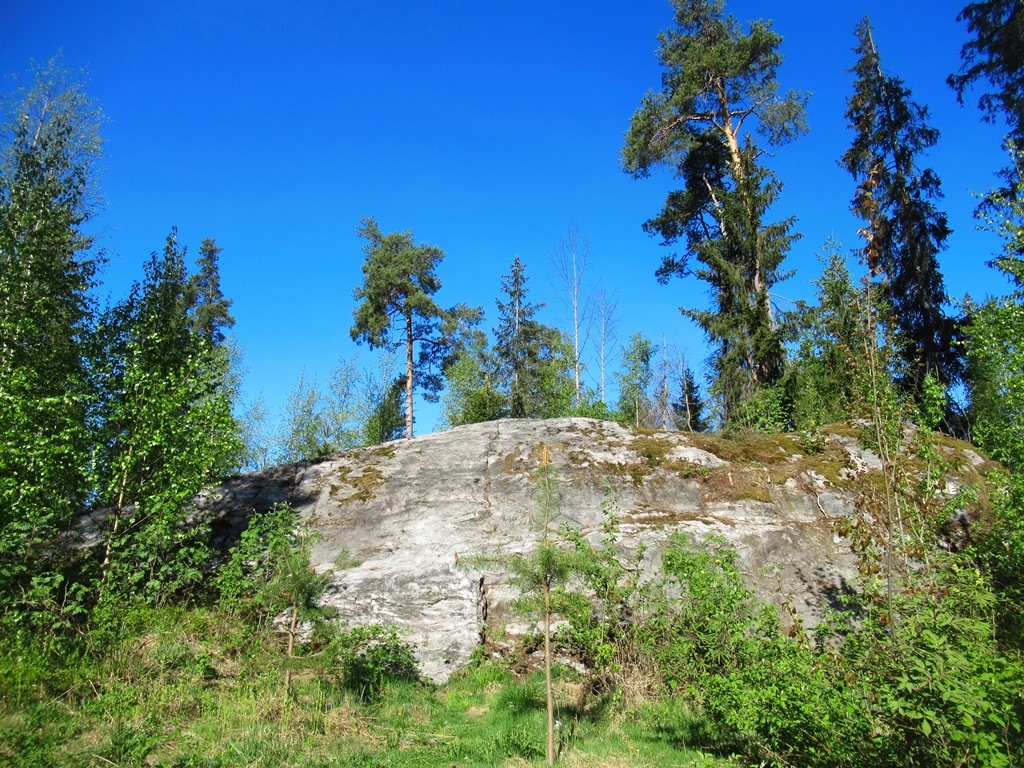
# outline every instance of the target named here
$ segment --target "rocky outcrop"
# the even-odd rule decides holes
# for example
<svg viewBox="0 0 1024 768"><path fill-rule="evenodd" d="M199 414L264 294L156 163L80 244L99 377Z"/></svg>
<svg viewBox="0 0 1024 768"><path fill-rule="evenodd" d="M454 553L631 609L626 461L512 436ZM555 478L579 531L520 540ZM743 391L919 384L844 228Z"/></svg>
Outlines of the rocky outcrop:
<svg viewBox="0 0 1024 768"><path fill-rule="evenodd" d="M543 421L507 420L467 426L410 440L347 452L238 477L203 495L198 509L215 517L222 536L235 537L251 513L282 502L293 505L319 537L312 554L313 567L332 574L323 600L351 622L380 621L398 625L413 648L427 676L440 682L467 660L487 632L501 626L522 630L522 620L506 608L511 595L500 569L465 568L467 556L531 552L537 542L536 471L545 450L557 476L559 520L598 542L608 508L616 508L621 546L627 553L645 547L644 568L651 573L671 532L685 529L698 539L711 532L723 536L740 553L747 581L761 598L783 604L808 626L818 622L825 606L855 585L857 562L848 542L836 533L835 521L854 513L860 478L877 470L878 459L858 446L855 427L833 430L811 442L794 435L729 437L632 430L609 422L572 418ZM948 440L941 447L961 474L948 480L951 488L976 478L983 460L964 445Z"/></svg>

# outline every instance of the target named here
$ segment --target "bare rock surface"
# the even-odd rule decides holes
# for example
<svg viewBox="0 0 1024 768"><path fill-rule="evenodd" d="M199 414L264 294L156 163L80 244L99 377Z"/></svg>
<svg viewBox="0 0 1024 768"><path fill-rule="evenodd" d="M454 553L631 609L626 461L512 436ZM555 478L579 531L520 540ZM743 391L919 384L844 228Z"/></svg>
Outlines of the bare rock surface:
<svg viewBox="0 0 1024 768"><path fill-rule="evenodd" d="M250 514L278 503L291 503L320 537L312 553L312 567L332 574L323 600L350 623L385 622L397 625L413 648L427 677L441 682L466 661L488 632L501 627L524 629L523 619L508 609L512 594L500 568L465 567L469 556L530 552L538 543L536 473L545 451L558 477L558 523L573 526L597 544L606 513L614 507L619 525L619 546L627 553L646 546L644 569L652 573L671 533L685 530L698 540L711 533L723 536L740 554L748 583L762 599L784 605L810 627L818 621L827 605L856 584L856 558L847 541L836 534L834 522L855 512L857 477L876 470L875 461L850 434L828 433L809 456L796 435L729 437L632 430L613 423L577 418L541 421L504 419L243 475L207 492L198 502L199 511L211 514L228 540L243 529ZM976 453L965 452L963 465L977 473Z"/></svg>

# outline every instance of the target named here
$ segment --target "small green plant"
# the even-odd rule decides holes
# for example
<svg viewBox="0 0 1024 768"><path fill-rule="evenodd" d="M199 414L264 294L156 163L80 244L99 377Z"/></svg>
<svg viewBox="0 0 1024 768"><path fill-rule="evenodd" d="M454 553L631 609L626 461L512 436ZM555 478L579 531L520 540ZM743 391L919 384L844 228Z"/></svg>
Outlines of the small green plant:
<svg viewBox="0 0 1024 768"><path fill-rule="evenodd" d="M276 505L265 512L252 514L246 529L241 533L238 543L230 550L228 560L220 569L214 580L214 586L219 596L219 603L226 608L236 611L251 608L257 596L280 570L282 553L295 545L298 521L295 511L287 505Z"/></svg>
<svg viewBox="0 0 1024 768"><path fill-rule="evenodd" d="M376 624L370 624L336 631L330 642L330 654L334 668L344 689L354 692L360 700L365 702L377 699L390 681L415 681L419 679L418 664L408 645L402 641L395 628Z"/></svg>
<svg viewBox="0 0 1024 768"><path fill-rule="evenodd" d="M540 616L543 626L544 669L547 706L547 763L552 766L556 760L555 733L555 699L552 672L553 649L552 642L552 626L554 617L562 606L563 587L585 569L588 557L582 557L577 547L567 548L556 543L552 526L558 512L558 490L556 469L551 462L548 446L544 443L540 447L540 463L536 475L538 511L534 521L540 532L540 543L530 555L488 556L464 559L462 565L496 564L508 571L510 583L519 589L521 596L515 603L515 607L522 612Z"/></svg>
<svg viewBox="0 0 1024 768"><path fill-rule="evenodd" d="M496 703L500 708L517 713L523 713L543 709L546 705L544 689L533 680L523 680L514 682L502 688L497 697Z"/></svg>
<svg viewBox="0 0 1024 768"><path fill-rule="evenodd" d="M159 738L155 735L153 726L146 724L139 726L116 721L110 733L107 743L101 751L100 758L107 764L115 765L121 768L141 768L146 764L146 759L159 743Z"/></svg>
<svg viewBox="0 0 1024 768"><path fill-rule="evenodd" d="M933 431L939 428L944 418L947 407L947 396L945 387L940 383L933 373L929 372L923 379L917 401L917 413L916 422L922 429Z"/></svg>
<svg viewBox="0 0 1024 768"><path fill-rule="evenodd" d="M639 664L635 647L636 612L643 590L640 584L640 564L647 550L641 545L628 561L616 548L619 537L618 504L613 486L606 481L602 505L603 517L601 545L594 546L575 529L565 528L563 536L574 545L579 561L578 569L581 589L561 592L562 613L568 621L568 628L563 630L562 637L590 673L590 684L595 691L612 694L618 689L621 673Z"/></svg>
<svg viewBox="0 0 1024 768"><path fill-rule="evenodd" d="M229 609L256 616L261 620L287 612L287 658L294 658L301 617L321 618L324 612L316 602L330 578L329 574L314 572L310 567L310 552L313 536L298 523L295 511L286 505L278 505L251 520L215 582L220 592L221 604ZM286 669L284 685L286 694L290 689L292 670L290 666Z"/></svg>
<svg viewBox="0 0 1024 768"><path fill-rule="evenodd" d="M662 578L644 608L645 618L637 639L645 656L654 661L665 684L671 689L684 689L696 681L756 659L761 644L778 631L777 615L769 608L755 602L740 573L738 555L719 537L708 537L698 546L683 532L672 536L662 558Z"/></svg>
<svg viewBox="0 0 1024 768"><path fill-rule="evenodd" d="M788 431L790 427L789 408L784 388L780 386L762 386L757 388L752 395L741 401L734 407L733 412L726 426L731 430L744 430L772 434Z"/></svg>
<svg viewBox="0 0 1024 768"><path fill-rule="evenodd" d="M826 436L816 425L800 431L798 438L801 449L805 455L814 455L822 453L826 446Z"/></svg>

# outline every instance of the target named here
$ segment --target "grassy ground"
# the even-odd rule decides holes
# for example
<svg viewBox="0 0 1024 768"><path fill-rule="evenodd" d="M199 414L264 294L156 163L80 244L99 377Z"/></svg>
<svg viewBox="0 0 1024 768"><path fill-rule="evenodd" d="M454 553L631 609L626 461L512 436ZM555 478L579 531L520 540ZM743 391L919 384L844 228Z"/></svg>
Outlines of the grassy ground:
<svg viewBox="0 0 1024 768"><path fill-rule="evenodd" d="M410 682L387 683L378 691L356 686L341 673L327 649L304 648L305 658L288 659L274 632L256 630L229 614L204 610L150 612L103 640L98 632L91 648L65 648L58 654L9 654L3 658L0 710L0 765L24 768L95 766L165 766L177 768L256 768L264 766L498 766L507 767L544 765L546 719L542 680L536 676L521 679L492 661L477 665L440 687ZM594 696L574 674L564 669L558 680L559 764L573 768L604 766L727 766L730 762L684 747L689 713L671 701L626 705L622 701Z"/></svg>

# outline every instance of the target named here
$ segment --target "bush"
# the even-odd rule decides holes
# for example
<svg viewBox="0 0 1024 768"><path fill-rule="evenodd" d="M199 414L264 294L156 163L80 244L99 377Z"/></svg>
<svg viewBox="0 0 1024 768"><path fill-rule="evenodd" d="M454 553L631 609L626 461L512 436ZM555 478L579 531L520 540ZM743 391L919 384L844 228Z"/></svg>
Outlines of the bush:
<svg viewBox="0 0 1024 768"><path fill-rule="evenodd" d="M635 631L637 642L658 671L664 687L691 702L683 718L661 718L659 729L715 751L742 754L763 765L869 768L928 765L1012 766L1021 764L1024 666L1019 656L1000 651L993 629L997 600L984 576L965 560L951 557L920 572L915 589L896 595L884 611L868 610L853 623L849 617L836 617L838 632L817 647L801 635L792 639L781 633L775 609L755 602L738 572L738 557L718 539L708 539L701 548L680 534L672 539L663 561L663 579Z"/></svg>
<svg viewBox="0 0 1024 768"><path fill-rule="evenodd" d="M214 585L219 595L221 605L232 610L238 610L253 601L266 586L282 570L284 553L296 546L297 514L288 505L277 505L265 512L253 514L246 529L242 532L235 547L231 548L228 561L220 569L214 581Z"/></svg>
<svg viewBox="0 0 1024 768"><path fill-rule="evenodd" d="M377 699L390 681L419 681L418 664L409 646L402 641L395 628L376 624L370 624L337 631L330 643L329 650L333 655L333 667L343 687L357 695L360 700L369 701Z"/></svg>
<svg viewBox="0 0 1024 768"><path fill-rule="evenodd" d="M760 657L762 648L779 630L777 615L773 607L757 605L746 586L738 569L738 555L719 537L708 537L702 546L695 545L685 533L673 534L662 560L662 581L648 599L637 639L644 655L653 660L665 684L671 689L683 689L706 677L752 662Z"/></svg>

